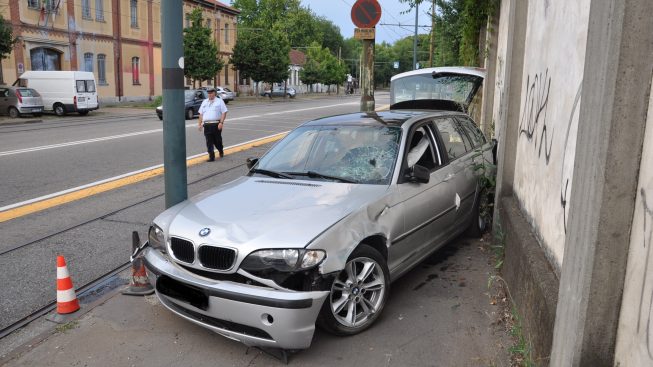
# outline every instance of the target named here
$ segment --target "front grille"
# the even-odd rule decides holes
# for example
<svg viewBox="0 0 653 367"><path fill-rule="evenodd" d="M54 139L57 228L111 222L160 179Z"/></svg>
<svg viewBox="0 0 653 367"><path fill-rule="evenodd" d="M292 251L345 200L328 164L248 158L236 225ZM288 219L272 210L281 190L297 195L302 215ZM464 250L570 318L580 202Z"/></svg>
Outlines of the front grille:
<svg viewBox="0 0 653 367"><path fill-rule="evenodd" d="M180 238L172 237L171 240L171 249L175 258L181 261L188 263L193 263L195 258L194 251L194 247L192 242Z"/></svg>
<svg viewBox="0 0 653 367"><path fill-rule="evenodd" d="M220 270L226 270L231 268L234 262L236 252L232 249L219 247L207 246L201 246L198 251L198 257L202 266L206 268Z"/></svg>

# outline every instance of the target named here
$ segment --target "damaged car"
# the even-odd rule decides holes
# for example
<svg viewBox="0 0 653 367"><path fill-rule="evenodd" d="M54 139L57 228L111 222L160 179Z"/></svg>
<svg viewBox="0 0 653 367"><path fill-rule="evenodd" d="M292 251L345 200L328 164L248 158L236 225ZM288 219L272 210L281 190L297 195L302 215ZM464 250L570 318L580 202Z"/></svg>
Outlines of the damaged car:
<svg viewBox="0 0 653 367"><path fill-rule="evenodd" d="M396 76L392 82L392 103L389 111L340 115L312 120L293 130L261 157L247 159L248 172L245 176L200 194L168 209L155 218L149 230L148 240L137 252L144 260L148 278L162 304L180 317L250 346L295 350L309 348L317 325L336 335L354 335L371 327L382 313L390 294L391 283L449 241L466 231L477 237L485 230L486 221L480 210L483 193L475 167L492 160L493 143L488 141L467 112L481 86L484 74L481 70L462 68L433 68Z"/></svg>

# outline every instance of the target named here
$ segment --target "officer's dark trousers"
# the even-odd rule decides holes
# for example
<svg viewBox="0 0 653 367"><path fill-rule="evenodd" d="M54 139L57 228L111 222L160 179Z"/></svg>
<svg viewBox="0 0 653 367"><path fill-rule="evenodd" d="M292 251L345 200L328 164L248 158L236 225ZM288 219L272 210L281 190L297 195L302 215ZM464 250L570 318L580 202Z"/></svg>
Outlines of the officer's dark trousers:
<svg viewBox="0 0 653 367"><path fill-rule="evenodd" d="M214 150L216 147L222 157L223 155L223 146L221 132L218 128L218 123L214 123L210 124L204 124L204 133L206 141L207 150L209 155L209 160L215 160L215 154Z"/></svg>

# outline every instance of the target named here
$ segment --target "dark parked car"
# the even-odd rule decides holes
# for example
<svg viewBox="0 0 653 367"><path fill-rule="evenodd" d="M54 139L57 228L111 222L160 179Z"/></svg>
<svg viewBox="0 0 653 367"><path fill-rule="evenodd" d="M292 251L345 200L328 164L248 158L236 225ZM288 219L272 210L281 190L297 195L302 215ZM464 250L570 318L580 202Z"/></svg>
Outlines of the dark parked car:
<svg viewBox="0 0 653 367"><path fill-rule="evenodd" d="M206 90L202 89L195 90L184 90L185 103L185 115L186 119L192 119L196 116L199 115L198 111L204 99L208 98ZM163 106L158 106L156 109L156 113L160 120L164 119L163 118Z"/></svg>
<svg viewBox="0 0 653 367"><path fill-rule="evenodd" d="M392 79L391 111L346 114L309 121L292 131L260 158L249 159L247 175L177 204L155 218L149 230L148 241L135 253L143 255L148 277L161 303L175 314L227 337L252 346L295 350L309 347L317 324L327 331L342 336L354 335L368 329L380 316L388 299L391 283L462 232L479 237L487 226L481 206L485 196L475 166L493 161L492 146L466 112L484 78L483 70L463 68L436 68L401 74Z"/></svg>
<svg viewBox="0 0 653 367"><path fill-rule="evenodd" d="M43 112L43 102L40 94L35 89L23 87L7 86L0 86L0 114L6 114L13 118L17 118L24 114L32 114L35 116L40 116Z"/></svg>

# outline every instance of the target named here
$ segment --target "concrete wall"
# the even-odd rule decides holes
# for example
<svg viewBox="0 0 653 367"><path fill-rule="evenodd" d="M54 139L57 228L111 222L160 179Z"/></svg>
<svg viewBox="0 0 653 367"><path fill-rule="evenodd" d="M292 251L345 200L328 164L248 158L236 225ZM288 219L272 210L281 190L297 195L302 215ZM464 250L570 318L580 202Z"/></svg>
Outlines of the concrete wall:
<svg viewBox="0 0 653 367"><path fill-rule="evenodd" d="M653 164L653 104L653 94L652 92L649 107L646 131L644 139L635 210L632 225L628 261L623 299L621 309L615 357L615 365L626 366L649 366L653 365L653 311L653 279L651 275L653 271L652 263L653 229Z"/></svg>
<svg viewBox="0 0 653 367"><path fill-rule="evenodd" d="M568 212L567 198L571 191L579 102L577 98L583 75L590 0L554 0L529 2L521 103L516 160L514 189L517 197L555 268L561 268L565 243L566 219Z"/></svg>

